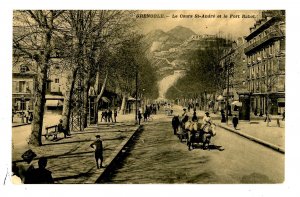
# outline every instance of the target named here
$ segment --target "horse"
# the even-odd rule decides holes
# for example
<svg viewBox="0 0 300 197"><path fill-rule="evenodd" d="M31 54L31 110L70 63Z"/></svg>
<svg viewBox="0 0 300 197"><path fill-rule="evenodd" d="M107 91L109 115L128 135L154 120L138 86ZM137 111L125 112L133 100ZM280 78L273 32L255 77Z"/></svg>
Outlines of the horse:
<svg viewBox="0 0 300 197"><path fill-rule="evenodd" d="M192 143L197 142L195 143L200 143L201 141L201 137L200 139L201 133L201 127L202 127L201 123L197 122L190 121L186 122L185 127L185 128L188 132L186 133L188 133L188 137L187 144L189 150L191 150Z"/></svg>

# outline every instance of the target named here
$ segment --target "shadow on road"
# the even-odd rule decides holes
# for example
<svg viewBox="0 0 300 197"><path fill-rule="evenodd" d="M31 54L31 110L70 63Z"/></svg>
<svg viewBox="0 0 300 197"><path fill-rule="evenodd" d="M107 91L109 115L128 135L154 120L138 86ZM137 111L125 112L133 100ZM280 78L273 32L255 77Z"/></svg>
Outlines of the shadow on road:
<svg viewBox="0 0 300 197"><path fill-rule="evenodd" d="M203 150L217 150L222 151L225 149L221 146L214 145L210 145ZM203 149L203 145L194 145L194 149Z"/></svg>

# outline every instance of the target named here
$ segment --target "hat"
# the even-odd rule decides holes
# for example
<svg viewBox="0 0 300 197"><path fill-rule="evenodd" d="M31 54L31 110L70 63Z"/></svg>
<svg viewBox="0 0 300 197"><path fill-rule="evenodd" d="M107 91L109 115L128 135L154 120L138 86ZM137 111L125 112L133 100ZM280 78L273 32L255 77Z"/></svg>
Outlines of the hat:
<svg viewBox="0 0 300 197"><path fill-rule="evenodd" d="M31 162L37 155L30 149L28 150L24 153L23 154L21 157L23 158L23 160Z"/></svg>
<svg viewBox="0 0 300 197"><path fill-rule="evenodd" d="M186 110L185 106L183 109L184 110Z"/></svg>
<svg viewBox="0 0 300 197"><path fill-rule="evenodd" d="M100 135L97 135L94 137L99 138L100 138Z"/></svg>
<svg viewBox="0 0 300 197"><path fill-rule="evenodd" d="M205 112L205 114L209 114L209 112Z"/></svg>

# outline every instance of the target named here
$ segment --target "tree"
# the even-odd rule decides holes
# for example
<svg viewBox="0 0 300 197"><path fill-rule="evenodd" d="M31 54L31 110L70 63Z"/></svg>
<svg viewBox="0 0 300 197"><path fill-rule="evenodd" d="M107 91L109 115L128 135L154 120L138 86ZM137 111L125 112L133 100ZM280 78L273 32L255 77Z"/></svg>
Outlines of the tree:
<svg viewBox="0 0 300 197"><path fill-rule="evenodd" d="M59 23L61 15L64 11L59 11L33 10L35 11L26 10L24 11L14 11L13 50L14 56L21 56L32 59L37 66L34 106L32 128L31 137L30 135L29 143L33 145L42 145L41 139L42 131L44 110L45 104L46 82L48 78L48 73L51 66L52 60L55 50L53 40L60 31Z"/></svg>
<svg viewBox="0 0 300 197"><path fill-rule="evenodd" d="M189 67L184 77L178 80L176 84L168 90L167 94L167 98L171 98L174 99L179 97L188 98L192 98L199 97L201 94L204 99L204 104L206 106L207 94L213 94L216 92L221 90L224 85L224 78L222 75L222 68L219 61L221 57L223 50L229 47L226 40L222 38L217 37L212 41L207 41L210 42L208 46L204 48L200 48L194 51L190 51L187 60L189 63Z"/></svg>

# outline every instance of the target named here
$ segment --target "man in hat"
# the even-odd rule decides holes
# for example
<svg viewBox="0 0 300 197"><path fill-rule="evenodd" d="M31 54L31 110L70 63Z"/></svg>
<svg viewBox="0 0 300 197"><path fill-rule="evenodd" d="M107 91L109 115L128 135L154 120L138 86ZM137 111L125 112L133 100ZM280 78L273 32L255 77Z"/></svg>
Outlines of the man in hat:
<svg viewBox="0 0 300 197"><path fill-rule="evenodd" d="M210 118L209 112L205 112L205 116L203 118L203 128L202 129L207 126L210 126L212 123L211 116Z"/></svg>
<svg viewBox="0 0 300 197"><path fill-rule="evenodd" d="M100 135L96 135L96 140L89 146L93 148L94 148L95 152L95 156L97 168L99 169L98 159L99 160L100 158L100 168L104 168L103 164L102 166L103 158L103 146L101 138L100 140Z"/></svg>

